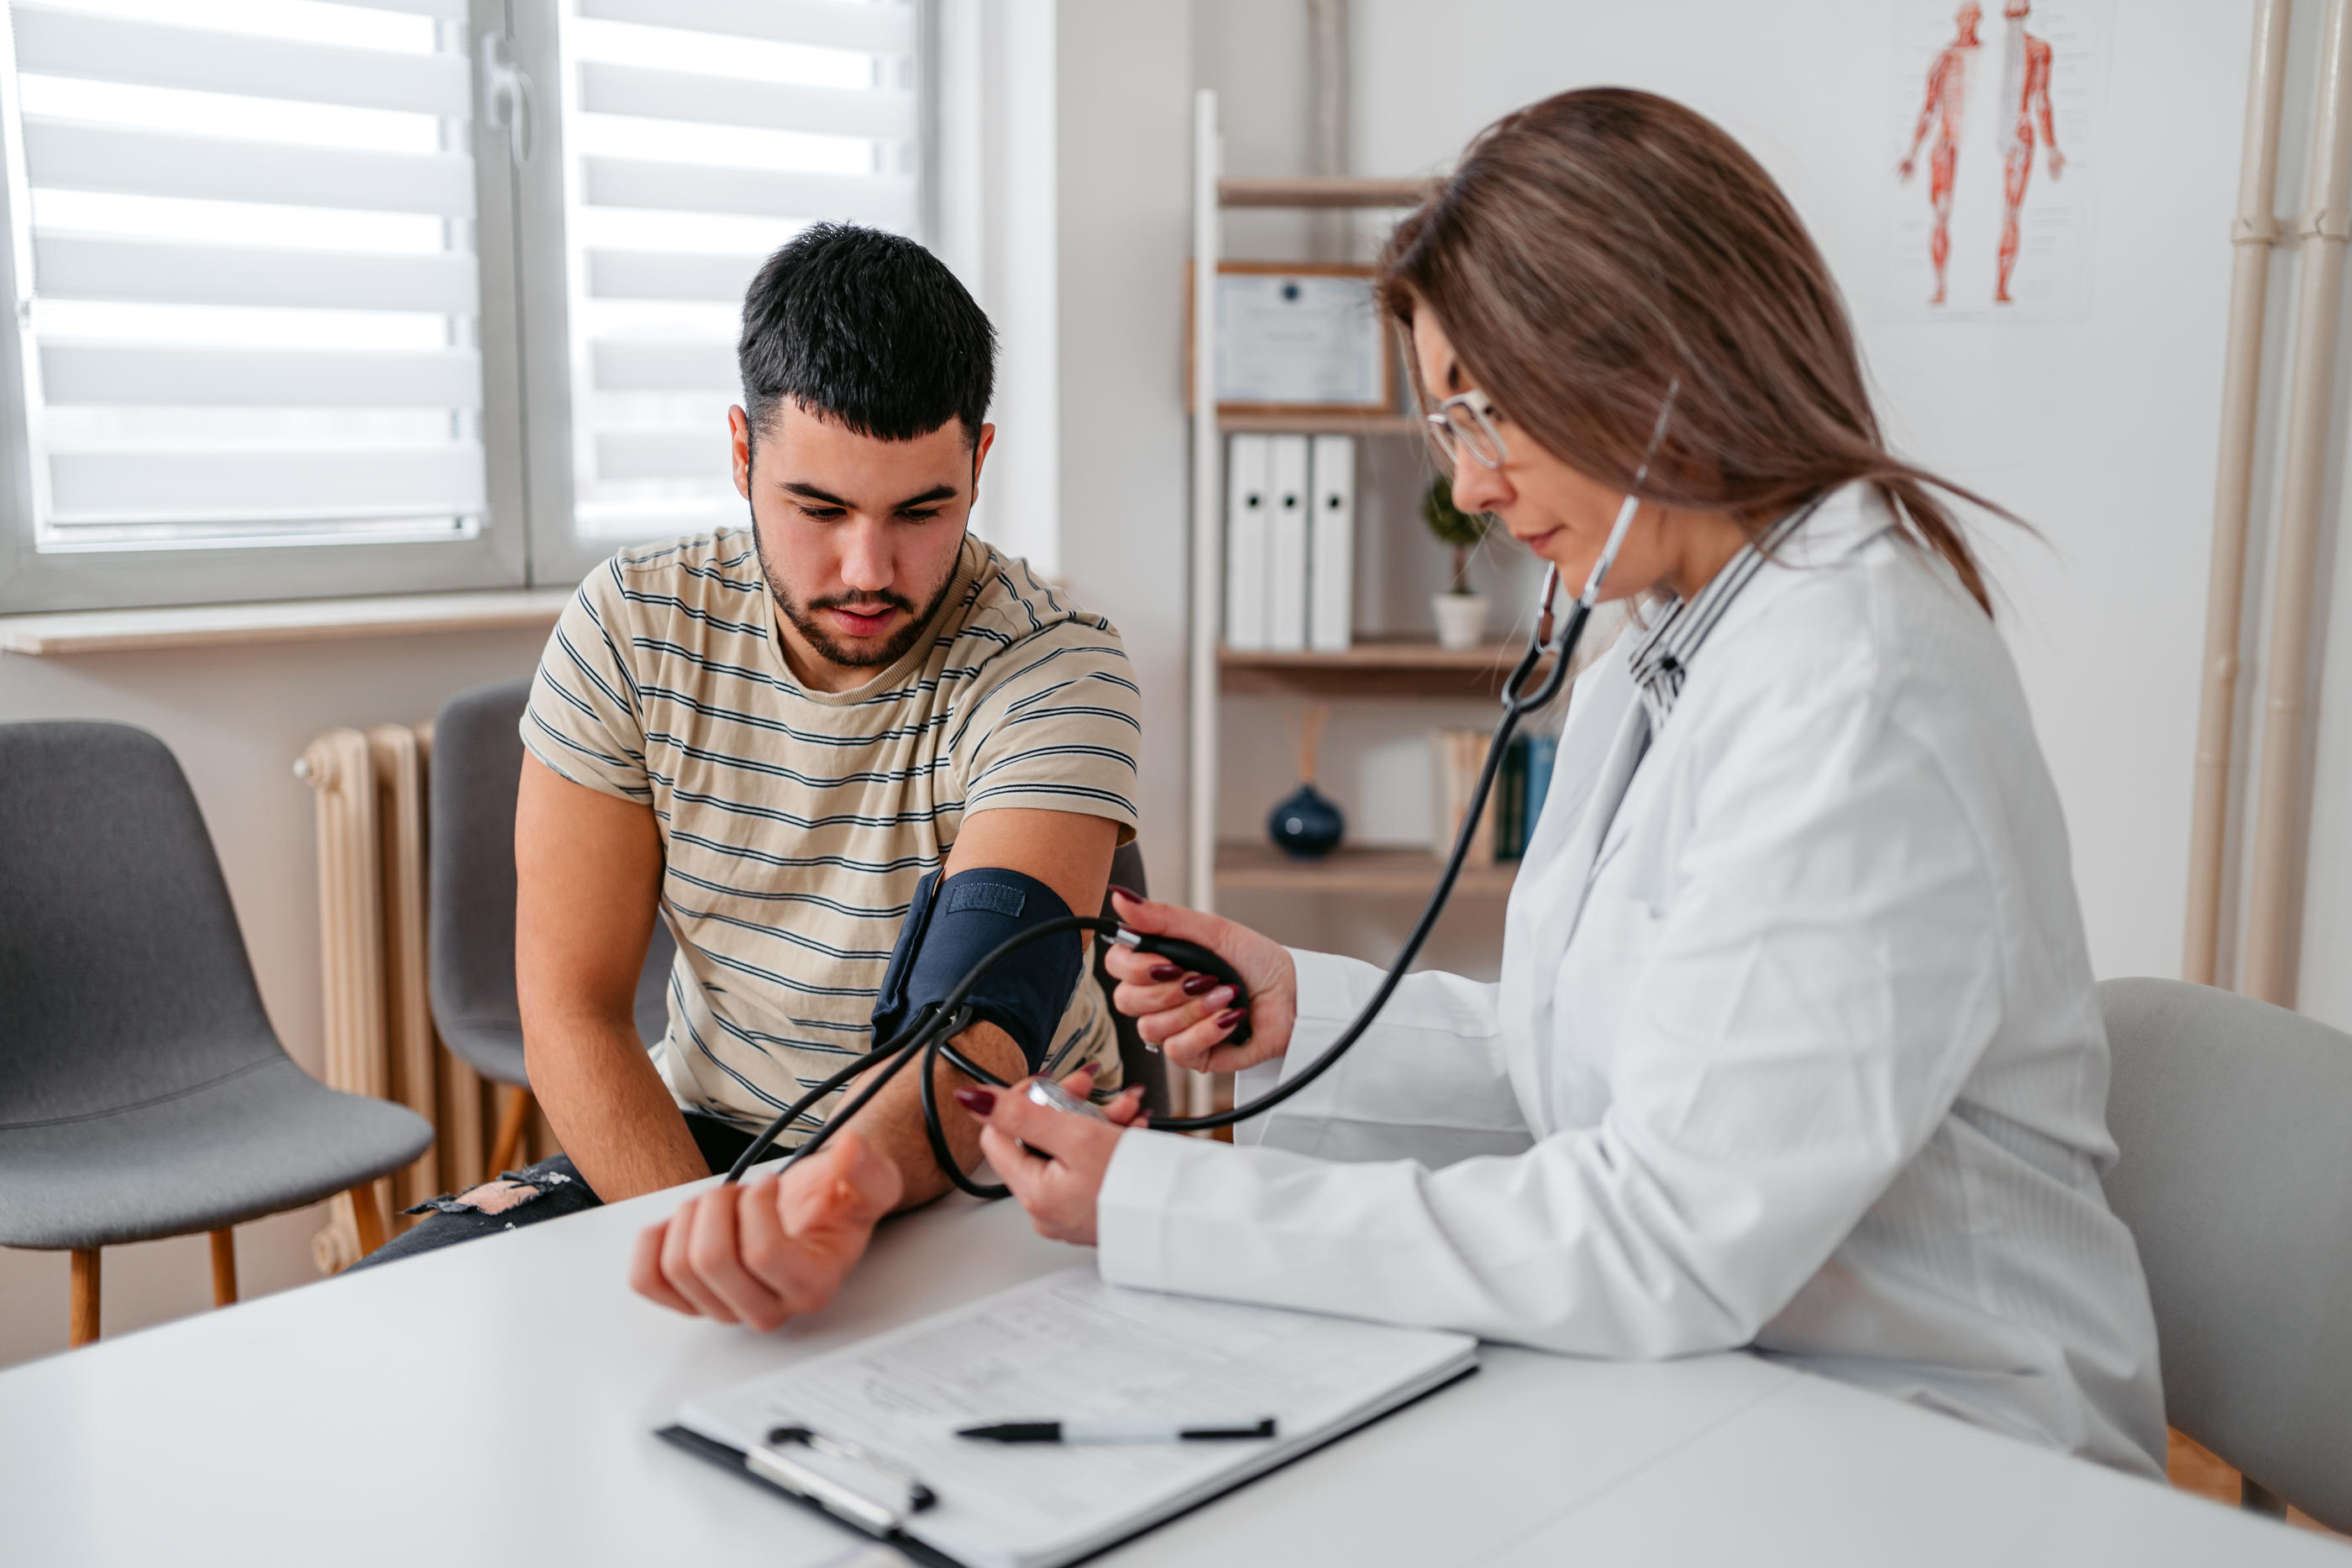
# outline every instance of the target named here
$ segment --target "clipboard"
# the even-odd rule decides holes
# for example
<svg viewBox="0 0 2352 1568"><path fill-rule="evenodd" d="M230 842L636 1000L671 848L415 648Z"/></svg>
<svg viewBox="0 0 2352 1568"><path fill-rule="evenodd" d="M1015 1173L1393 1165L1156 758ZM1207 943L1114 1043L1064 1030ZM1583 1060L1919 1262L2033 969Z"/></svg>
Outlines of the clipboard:
<svg viewBox="0 0 2352 1568"><path fill-rule="evenodd" d="M1087 1266L1041 1278L689 1401L660 1437L925 1563L957 1568L1058 1568L1092 1558L1412 1405L1476 1370L1473 1336L1108 1287ZM956 1438L953 1428L989 1418L1128 1419L1139 1400L1154 1416L1207 1413L1210 1400L1266 1403L1250 1414L1278 1416L1279 1436L1234 1444L999 1445Z"/></svg>
<svg viewBox="0 0 2352 1568"><path fill-rule="evenodd" d="M962 1564L902 1531L904 1516L882 1498L850 1492L829 1478L821 1478L822 1484L811 1486L812 1473L776 1464L772 1457L763 1464L754 1455L675 1424L657 1429L655 1436L813 1511L888 1543L927 1568L965 1568ZM910 1501L909 1513L929 1505Z"/></svg>
<svg viewBox="0 0 2352 1568"><path fill-rule="evenodd" d="M685 1451L762 1487L801 1507L885 1542L924 1568L969 1568L966 1564L895 1527L878 1532L824 1506L822 1502L772 1478L749 1463L743 1451L675 1424L657 1429L654 1435ZM1103 1544L1074 1562L1072 1568L1192 1514L1257 1481L1272 1476L1328 1446L1402 1412L1475 1375L1479 1368L1474 1364L1390 1408L1374 1413L1357 1425L1325 1436L1321 1441L1286 1455L1278 1464L1236 1478L1229 1486L1179 1511L1139 1524L1132 1531Z"/></svg>

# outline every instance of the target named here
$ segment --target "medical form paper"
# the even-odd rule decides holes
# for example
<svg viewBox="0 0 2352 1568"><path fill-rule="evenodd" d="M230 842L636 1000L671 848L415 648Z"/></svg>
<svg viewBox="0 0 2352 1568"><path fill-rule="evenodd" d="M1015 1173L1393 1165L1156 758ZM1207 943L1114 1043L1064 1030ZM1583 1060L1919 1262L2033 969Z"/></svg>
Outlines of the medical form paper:
<svg viewBox="0 0 2352 1568"><path fill-rule="evenodd" d="M1310 1449L1474 1368L1475 1338L1106 1286L1089 1264L1041 1279L688 1404L678 1424L708 1439L747 1452L776 1427L805 1427L919 1478L937 1494L935 1505L907 1519L903 1533L971 1568L1051 1568L1088 1554ZM1275 1416L1279 1436L1265 1441L1114 1445L998 1444L955 1437L958 1427L1023 1418L1223 1420ZM854 1486L856 1466L827 1462L825 1471Z"/></svg>

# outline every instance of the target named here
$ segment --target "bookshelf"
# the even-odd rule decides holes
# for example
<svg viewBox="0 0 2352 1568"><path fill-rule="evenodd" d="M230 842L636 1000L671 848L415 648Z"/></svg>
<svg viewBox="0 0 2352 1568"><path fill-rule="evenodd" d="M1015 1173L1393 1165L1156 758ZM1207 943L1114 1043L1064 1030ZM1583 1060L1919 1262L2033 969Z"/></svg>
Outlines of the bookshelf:
<svg viewBox="0 0 2352 1568"><path fill-rule="evenodd" d="M1451 653L1430 643L1370 642L1339 653L1237 653L1219 642L1223 576L1223 435L1251 431L1419 439L1421 422L1403 413L1300 415L1220 415L1212 396L1193 399L1191 580L1188 639L1190 773L1186 896L1197 908L1214 908L1219 877L1216 833L1221 696L1224 694L1295 694L1327 697L1459 696L1494 691L1502 674L1490 650ZM1425 180L1347 177L1223 177L1217 93L1205 89L1196 92L1192 204L1192 364L1214 364L1214 286L1221 252L1221 213L1227 207L1339 209L1409 207L1420 202L1429 186Z"/></svg>
<svg viewBox="0 0 2352 1568"><path fill-rule="evenodd" d="M1454 652L1423 640L1370 637L1341 652L1240 652L1223 645L1225 435L1243 433L1330 434L1420 442L1423 423L1406 412L1221 415L1212 396L1192 399L1189 639L1189 790L1184 897L1198 908L1215 909L1220 893L1285 892L1320 895L1417 898L1433 887L1442 864L1427 848L1341 848L1319 861L1293 861L1264 841L1220 842L1216 835L1223 699L1227 696L1296 696L1317 700L1484 699L1495 695L1521 650L1495 645ZM1430 188L1426 179L1224 177L1216 93L1206 89L1196 94L1190 362L1214 365L1214 283L1221 254L1222 213L1229 208L1394 209L1417 205ZM1465 871L1458 889L1465 897L1493 899L1507 894L1516 866L1506 864ZM1187 1091L1195 1109L1208 1109L1220 1091L1207 1077L1196 1077Z"/></svg>

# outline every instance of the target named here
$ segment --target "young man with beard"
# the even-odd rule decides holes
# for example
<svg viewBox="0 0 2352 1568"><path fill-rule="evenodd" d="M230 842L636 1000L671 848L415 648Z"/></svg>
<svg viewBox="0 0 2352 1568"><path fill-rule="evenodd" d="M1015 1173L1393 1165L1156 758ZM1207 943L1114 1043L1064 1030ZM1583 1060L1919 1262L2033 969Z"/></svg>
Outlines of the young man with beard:
<svg viewBox="0 0 2352 1568"><path fill-rule="evenodd" d="M768 260L747 294L739 353L746 402L730 412L736 485L750 503L751 526L621 552L590 575L549 642L521 727L527 752L518 804L517 976L530 1082L566 1154L456 1199L378 1256L397 1255L679 1184L725 1169L770 1119L871 1046L876 998L921 878L998 867L1035 878L1077 913L1100 907L1114 848L1134 833L1139 696L1114 628L965 529L994 428L982 423L992 382L993 331L946 267L911 240L830 224L810 229ZM636 1290L674 1308L765 1328L827 1301L880 1218L946 1189L922 1129L916 1073L904 1072L817 1155L783 1175L704 1194L642 1237L631 1272ZM1097 1094L1118 1082L1116 1042L1105 998L1082 978L1043 1053L983 1021L957 1039L971 1059L1012 1080L1047 1057L1094 1068ZM667 1035L648 1055L631 1021L635 979L657 910L677 938ZM967 1169L977 1163L976 1124L951 1114L947 1135ZM835 1094L779 1143L790 1148L842 1102Z"/></svg>

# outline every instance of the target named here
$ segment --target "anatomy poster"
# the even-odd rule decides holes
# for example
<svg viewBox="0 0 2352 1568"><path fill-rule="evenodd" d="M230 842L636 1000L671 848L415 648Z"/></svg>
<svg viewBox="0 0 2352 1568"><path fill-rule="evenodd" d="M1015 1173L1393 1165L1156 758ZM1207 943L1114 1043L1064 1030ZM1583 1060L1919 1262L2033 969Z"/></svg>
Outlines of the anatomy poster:
<svg viewBox="0 0 2352 1568"><path fill-rule="evenodd" d="M1882 308L1890 318L1907 321L2074 319L2087 314L2112 0L1905 0L1898 9L1885 183L1888 225Z"/></svg>

